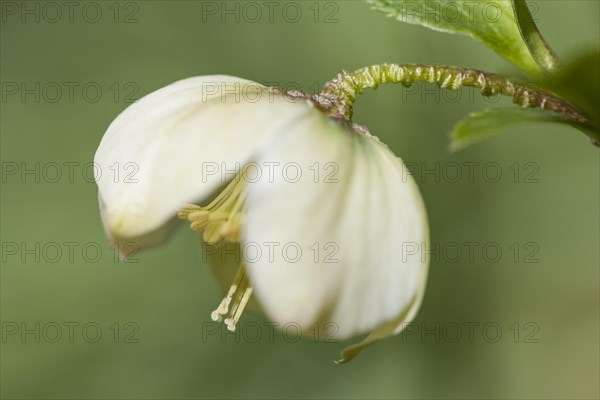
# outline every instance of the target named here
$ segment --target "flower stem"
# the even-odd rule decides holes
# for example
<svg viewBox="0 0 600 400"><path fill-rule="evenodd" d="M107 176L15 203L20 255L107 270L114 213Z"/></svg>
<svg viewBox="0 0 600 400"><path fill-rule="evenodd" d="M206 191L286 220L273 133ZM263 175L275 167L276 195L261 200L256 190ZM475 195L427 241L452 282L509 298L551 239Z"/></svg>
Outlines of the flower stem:
<svg viewBox="0 0 600 400"><path fill-rule="evenodd" d="M382 83L399 83L406 87L410 86L415 82L424 82L437 83L440 88L456 90L464 86L479 88L483 96L490 96L500 94L512 97L514 103L524 107L543 109L559 113L581 124L587 123L587 119L583 116L579 110L564 100L552 94L530 85L518 82L502 75L472 69L438 65L406 64L383 64L363 68L351 73L344 71L340 72L334 79L325 84L320 94L313 96L313 100L330 116L351 121L353 113L353 105L358 94L362 93L364 89L371 88L376 89Z"/></svg>

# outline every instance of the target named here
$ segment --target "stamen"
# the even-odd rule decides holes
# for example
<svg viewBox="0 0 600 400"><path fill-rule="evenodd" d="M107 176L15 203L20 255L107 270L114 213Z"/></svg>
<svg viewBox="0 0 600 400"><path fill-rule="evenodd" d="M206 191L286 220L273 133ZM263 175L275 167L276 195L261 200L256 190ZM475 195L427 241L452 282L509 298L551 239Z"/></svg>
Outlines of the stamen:
<svg viewBox="0 0 600 400"><path fill-rule="evenodd" d="M220 241L222 237L221 232L221 228L224 223L223 221L216 221L208 223L204 230L203 238L206 243L210 244L214 244Z"/></svg>
<svg viewBox="0 0 600 400"><path fill-rule="evenodd" d="M247 169L244 169L208 206L204 207L192 204L182 207L178 214L178 218L187 220L191 222L191 229L203 233L203 238L206 243L215 244L223 240L231 242L239 242L242 224L244 220L244 207L246 196L246 191L242 181ZM229 315L224 321L228 330L234 332L237 324L252 295L253 289L249 285L244 266L240 265L233 282L225 296L217 308L211 314L211 320L221 322L224 316Z"/></svg>
<svg viewBox="0 0 600 400"><path fill-rule="evenodd" d="M236 213L226 222L222 225L221 230L221 234L227 241L234 242L239 238L241 232L242 218L242 213Z"/></svg>
<svg viewBox="0 0 600 400"><path fill-rule="evenodd" d="M183 206L180 210L178 214L178 218L183 219L187 219L190 214L195 211L198 211L202 209L200 206L192 204L188 204Z"/></svg>
<svg viewBox="0 0 600 400"><path fill-rule="evenodd" d="M191 228L192 230L200 232L201 231L208 225L208 221L196 221L191 224Z"/></svg>
<svg viewBox="0 0 600 400"><path fill-rule="evenodd" d="M218 308L211 313L211 319L214 321L221 321L223 316L227 314L230 302L236 293L239 287L245 280L245 269L241 266L240 266L235 276L234 281L229 290L227 294L218 307Z"/></svg>
<svg viewBox="0 0 600 400"><path fill-rule="evenodd" d="M238 269L235 279L228 292L219 305L211 314L211 319L216 322L221 322L223 317L229 313L228 317L224 321L229 331L234 332L237 324L244 310L248 303L253 291L253 288L249 286L249 283L245 273L245 269L242 264ZM231 309L229 309L230 303L231 305Z"/></svg>
<svg viewBox="0 0 600 400"><path fill-rule="evenodd" d="M229 312L229 316L224 320L225 324L228 326L228 330L231 330L230 327L232 319L236 312L241 302L244 293L245 293L247 286L247 282L242 282L236 293L235 297L233 299L233 303Z"/></svg>
<svg viewBox="0 0 600 400"><path fill-rule="evenodd" d="M200 222L205 221L209 218L210 214L210 212L204 210L200 210L198 211L194 211L188 214L186 218L191 221L194 222Z"/></svg>
<svg viewBox="0 0 600 400"><path fill-rule="evenodd" d="M185 219L191 222L191 229L199 232L203 232L203 237L206 243L215 244L223 240L234 242L239 242L241 230L241 225L243 221L242 215L246 197L246 192L243 183L243 177L246 172L245 168L231 182L208 206L204 207L192 204L184 206L178 213L179 219Z"/></svg>
<svg viewBox="0 0 600 400"><path fill-rule="evenodd" d="M225 322L229 331L235 332L237 322L238 322L251 296L253 291L253 287L246 287L244 291L240 302L235 312L233 319L229 318L226 319Z"/></svg>

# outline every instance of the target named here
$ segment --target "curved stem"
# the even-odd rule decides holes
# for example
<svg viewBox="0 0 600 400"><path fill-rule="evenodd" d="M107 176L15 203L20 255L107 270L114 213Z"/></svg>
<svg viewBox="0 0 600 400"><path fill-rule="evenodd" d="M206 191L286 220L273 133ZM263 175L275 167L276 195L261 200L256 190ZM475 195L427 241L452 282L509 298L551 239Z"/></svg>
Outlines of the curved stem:
<svg viewBox="0 0 600 400"><path fill-rule="evenodd" d="M512 3L515 15L515 19L519 28L520 33L532 56L541 69L547 73L551 73L560 67L561 63L558 57L547 43L538 29L531 14L526 0L513 0Z"/></svg>
<svg viewBox="0 0 600 400"><path fill-rule="evenodd" d="M564 100L552 94L526 84L517 82L505 76L472 69L448 66L413 64L383 64L362 68L352 73L340 72L335 78L324 85L321 93L311 98L332 117L351 121L353 113L353 105L358 94L367 88L375 89L382 83L398 83L407 87L416 82L424 82L437 83L440 88L456 90L464 86L479 88L483 96L491 96L499 93L508 96L512 97L514 103L524 107L544 109L558 113L580 123L584 124L588 122L579 110Z"/></svg>

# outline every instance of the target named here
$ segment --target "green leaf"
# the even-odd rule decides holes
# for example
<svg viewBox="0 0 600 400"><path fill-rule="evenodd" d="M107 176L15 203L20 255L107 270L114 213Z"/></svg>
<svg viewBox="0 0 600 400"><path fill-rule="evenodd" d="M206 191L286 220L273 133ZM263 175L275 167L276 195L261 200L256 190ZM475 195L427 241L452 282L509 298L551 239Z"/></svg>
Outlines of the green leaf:
<svg viewBox="0 0 600 400"><path fill-rule="evenodd" d="M470 145L491 137L508 127L523 123L532 122L544 122L565 124L579 129L589 135L584 126L560 114L545 110L529 108L494 108L470 114L466 119L459 122L454 128L451 134L451 149L454 151L462 149Z"/></svg>
<svg viewBox="0 0 600 400"><path fill-rule="evenodd" d="M539 31L533 19L528 6L526 0L512 0L516 21L523 39L540 68L550 73L561 65L558 58L551 49L546 42Z"/></svg>
<svg viewBox="0 0 600 400"><path fill-rule="evenodd" d="M522 37L512 6L512 1L508 0L461 1L457 0L367 0L375 10L380 11L403 22L420 25L433 29L451 33L459 33L469 35L483 43L530 75L537 75L542 71ZM531 37L531 27L524 29Z"/></svg>

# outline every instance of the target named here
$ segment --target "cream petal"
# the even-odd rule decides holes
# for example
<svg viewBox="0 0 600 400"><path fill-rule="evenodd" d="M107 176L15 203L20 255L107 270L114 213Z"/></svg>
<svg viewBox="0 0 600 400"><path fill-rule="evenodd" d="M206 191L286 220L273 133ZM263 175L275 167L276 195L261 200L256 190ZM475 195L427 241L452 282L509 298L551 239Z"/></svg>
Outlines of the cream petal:
<svg viewBox="0 0 600 400"><path fill-rule="evenodd" d="M164 238L166 227L181 206L187 203L205 200L235 175L234 171L241 169L257 148L311 110L306 102L288 99L257 83L229 76L202 76L179 81L149 94L123 111L108 128L95 155L101 210L104 225L109 236L120 241L132 240L141 246L154 244Z"/></svg>
<svg viewBox="0 0 600 400"><path fill-rule="evenodd" d="M418 189L402 162L384 145L368 134L359 134L315 112L264 149L256 161L258 165L279 165L280 172L248 184L247 212L242 246L263 248L261 257L249 252L244 258L254 292L266 315L280 325L293 324L300 327L305 334L323 339L343 339L375 330L376 339L396 331L384 328L399 321L406 322L408 314L414 315L415 306L423 292L428 266L421 254L406 257L402 249L423 246L429 239L426 212ZM343 362L358 352L350 350ZM301 177L297 180L296 170L301 170Z"/></svg>
<svg viewBox="0 0 600 400"><path fill-rule="evenodd" d="M409 304L396 318L377 327L362 341L353 345L349 346L342 350L340 360L334 361L338 364L343 364L349 362L354 358L365 348L373 343L393 335L399 334L413 319L418 311L422 302L425 290L427 273L423 274L421 283L422 287L417 292Z"/></svg>

